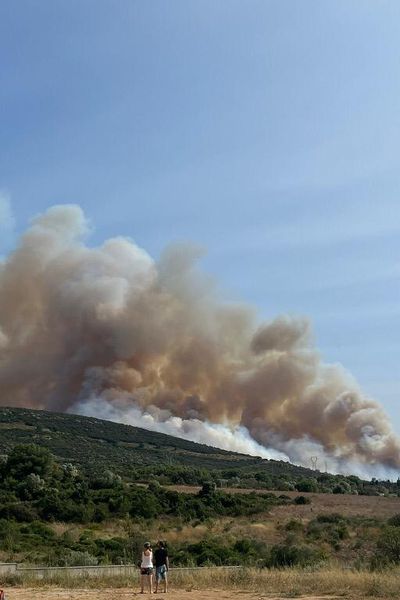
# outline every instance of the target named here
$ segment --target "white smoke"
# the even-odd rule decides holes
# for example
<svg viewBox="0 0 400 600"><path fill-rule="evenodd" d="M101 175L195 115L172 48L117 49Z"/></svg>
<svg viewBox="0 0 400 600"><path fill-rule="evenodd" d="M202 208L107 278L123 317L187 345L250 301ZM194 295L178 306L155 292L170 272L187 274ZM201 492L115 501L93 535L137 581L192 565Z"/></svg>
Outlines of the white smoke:
<svg viewBox="0 0 400 600"><path fill-rule="evenodd" d="M102 419L155 431L224 450L270 459L288 461L289 457L283 453L272 449L268 449L261 445L251 438L245 427L238 426L234 428L226 425L204 422L197 419L183 419L155 406L148 406L145 412L132 402L128 404L120 402L111 403L102 398L93 398L73 407L73 412L86 416L95 416Z"/></svg>
<svg viewBox="0 0 400 600"><path fill-rule="evenodd" d="M182 246L169 248L157 263L129 239L114 237L95 249L84 244L89 230L84 214L78 206L57 206L35 219L15 250L0 265L0 403L5 406L27 406L52 410L78 412L139 425L227 449L268 457L285 458L309 466L310 454L318 456L321 467L326 461L330 470L343 472L392 473L400 468L400 443L380 405L365 395L351 376L342 367L324 364L313 345L308 320L283 315L267 323L257 323L252 308L221 303L214 295L213 286L195 267L196 251Z"/></svg>

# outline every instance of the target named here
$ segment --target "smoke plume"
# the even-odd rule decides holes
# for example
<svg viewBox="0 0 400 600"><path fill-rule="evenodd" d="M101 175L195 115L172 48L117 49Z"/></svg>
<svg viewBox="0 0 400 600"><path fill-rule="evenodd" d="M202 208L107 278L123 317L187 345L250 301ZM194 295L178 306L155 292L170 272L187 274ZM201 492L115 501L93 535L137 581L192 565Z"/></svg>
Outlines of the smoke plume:
<svg viewBox="0 0 400 600"><path fill-rule="evenodd" d="M323 364L313 345L308 320L281 316L270 322L259 324L251 308L219 302L209 280L195 270L196 253L188 248L176 247L169 248L157 263L131 241L124 238L112 238L96 249L83 243L89 230L83 213L78 206L55 206L34 220L17 247L0 265L0 364L1 404L81 413L131 423L226 448L274 458L285 458L308 465L310 453L322 458L332 470L381 471L400 468L400 444L380 406L362 393L354 380L342 368Z"/></svg>

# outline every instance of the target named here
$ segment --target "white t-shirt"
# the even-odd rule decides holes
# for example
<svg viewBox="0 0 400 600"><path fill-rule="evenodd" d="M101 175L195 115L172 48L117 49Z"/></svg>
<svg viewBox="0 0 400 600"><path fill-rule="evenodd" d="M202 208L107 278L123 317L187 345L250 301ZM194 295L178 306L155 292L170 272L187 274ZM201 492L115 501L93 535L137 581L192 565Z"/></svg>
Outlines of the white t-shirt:
<svg viewBox="0 0 400 600"><path fill-rule="evenodd" d="M142 554L142 558L141 567L144 568L153 568L153 553L151 550L150 552L147 556L144 551Z"/></svg>

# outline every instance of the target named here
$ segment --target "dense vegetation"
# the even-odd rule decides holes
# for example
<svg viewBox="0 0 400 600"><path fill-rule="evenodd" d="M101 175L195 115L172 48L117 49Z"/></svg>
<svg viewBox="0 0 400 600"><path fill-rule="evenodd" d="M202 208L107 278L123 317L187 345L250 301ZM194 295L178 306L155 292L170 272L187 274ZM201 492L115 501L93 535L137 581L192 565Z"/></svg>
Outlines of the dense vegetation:
<svg viewBox="0 0 400 600"><path fill-rule="evenodd" d="M109 470L121 476L125 481L141 483L156 481L163 485L173 484L200 485L206 480L213 480L218 486L288 491L311 492L376 495L400 493L400 482L380 481L364 481L354 476L336 476L293 465L287 462L262 459L226 451L138 428L81 416L11 408L0 408L0 454L7 455L16 444L34 443L48 449L62 463L70 463L89 476Z"/></svg>
<svg viewBox="0 0 400 600"><path fill-rule="evenodd" d="M363 481L356 477L335 476L276 461L268 461L227 452L139 429L72 415L56 415L21 409L1 409L0 508L0 559L54 565L136 562L143 541L162 537L167 540L173 565L241 564L266 567L303 566L319 564L331 558L360 567L379 568L383 565L400 564L400 514L387 518L313 513L314 492L385 496L399 496L399 482ZM182 493L169 488L170 484L198 485L198 493ZM264 493L228 493L221 488L253 488ZM308 519L286 516L304 510L310 511ZM270 516L275 509L280 515L275 521ZM392 502L389 497L370 500ZM282 492L266 493L268 489ZM290 497L284 492L294 490Z"/></svg>
<svg viewBox="0 0 400 600"><path fill-rule="evenodd" d="M32 444L16 446L0 466L0 518L29 522L37 520L87 523L104 521L116 517L124 517L148 520L172 515L188 521L195 519L203 520L219 516L241 516L264 512L271 506L289 501L273 495L239 494L232 495L217 491L213 482L204 482L203 487L197 495L180 493L164 488L154 481L147 487L126 483L117 475L110 471L106 471L96 476L88 477L70 463L59 465L47 449Z"/></svg>
<svg viewBox="0 0 400 600"><path fill-rule="evenodd" d="M48 553L59 562L67 549L76 560L85 560L89 555L113 561L131 558L135 543L128 538L106 540L92 539L85 533L72 543L67 537L57 538L53 530L44 524L56 522L87 524L109 522L113 519L125 519L127 524L149 522L155 519L179 519L183 522L199 522L222 517L238 517L264 513L272 506L292 502L286 497L279 497L273 494L239 494L231 495L217 490L214 483L205 481L198 495L187 494L163 488L156 480L145 487L123 481L120 476L108 470L98 475L87 476L71 463L59 464L46 448L32 444L15 446L0 466L0 549L7 551L36 550L45 544ZM41 555L36 552L32 558L37 559ZM42 559L46 559L42 552Z"/></svg>

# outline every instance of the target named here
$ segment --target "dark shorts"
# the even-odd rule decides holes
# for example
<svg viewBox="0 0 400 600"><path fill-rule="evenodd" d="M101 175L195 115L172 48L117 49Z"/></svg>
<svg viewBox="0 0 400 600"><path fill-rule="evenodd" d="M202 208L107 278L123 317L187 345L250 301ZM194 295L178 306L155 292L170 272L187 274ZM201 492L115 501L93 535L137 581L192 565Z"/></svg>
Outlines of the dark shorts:
<svg viewBox="0 0 400 600"><path fill-rule="evenodd" d="M167 570L166 565L163 565L156 567L156 580L158 581L167 579L166 578Z"/></svg>
<svg viewBox="0 0 400 600"><path fill-rule="evenodd" d="M145 575L149 576L152 575L153 571L153 568L149 567L151 568L141 568L141 575Z"/></svg>

